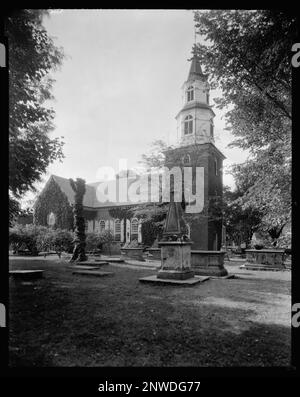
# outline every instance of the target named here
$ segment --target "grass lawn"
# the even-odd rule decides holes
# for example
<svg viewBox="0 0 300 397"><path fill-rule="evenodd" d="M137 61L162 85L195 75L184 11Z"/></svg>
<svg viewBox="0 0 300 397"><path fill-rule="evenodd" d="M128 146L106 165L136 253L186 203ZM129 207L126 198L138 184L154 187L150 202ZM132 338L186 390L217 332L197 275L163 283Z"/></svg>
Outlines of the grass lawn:
<svg viewBox="0 0 300 397"><path fill-rule="evenodd" d="M10 259L10 269L45 269L44 278L31 284L18 284L10 279L10 366L290 366L291 337L290 318L290 272L263 272L239 270L237 266L226 267L231 272L239 272L237 279L212 279L192 287L164 286L139 283L138 278L156 273L150 269L140 269L109 265L102 269L114 272L114 276L101 278L73 275L66 262L60 262L55 259Z"/></svg>

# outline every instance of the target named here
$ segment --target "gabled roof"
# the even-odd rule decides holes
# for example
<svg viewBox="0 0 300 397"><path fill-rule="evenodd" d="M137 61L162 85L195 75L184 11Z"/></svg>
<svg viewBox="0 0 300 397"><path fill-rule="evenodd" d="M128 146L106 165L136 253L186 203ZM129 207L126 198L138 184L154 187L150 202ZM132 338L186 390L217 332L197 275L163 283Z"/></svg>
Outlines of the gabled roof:
<svg viewBox="0 0 300 397"><path fill-rule="evenodd" d="M70 184L69 179L54 175L51 175L50 179L53 179L58 185L62 191L67 197L71 205L72 204L74 203L74 192ZM93 187L86 184L86 192L83 199L83 205L89 207L93 207L94 205L94 201L96 197L95 190Z"/></svg>
<svg viewBox="0 0 300 397"><path fill-rule="evenodd" d="M102 182L97 182L93 183L86 183L86 190L85 194L83 198L83 207L95 208L115 206L132 205L134 204L131 202L121 202L101 201L98 199L97 190L98 185ZM61 190L66 196L68 200L71 205L75 203L74 196L74 192L71 186L69 179L65 178L55 175L51 175L44 188L43 191L46 189L52 179L58 185ZM137 179L129 176L128 179L128 186ZM108 181L108 184L114 184L116 180L111 180L113 181Z"/></svg>

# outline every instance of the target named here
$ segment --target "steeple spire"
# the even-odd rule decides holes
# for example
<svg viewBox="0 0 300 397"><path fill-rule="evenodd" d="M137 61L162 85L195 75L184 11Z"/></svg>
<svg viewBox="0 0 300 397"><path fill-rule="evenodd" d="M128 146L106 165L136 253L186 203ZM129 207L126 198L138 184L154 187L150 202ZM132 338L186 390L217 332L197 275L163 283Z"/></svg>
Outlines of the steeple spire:
<svg viewBox="0 0 300 397"><path fill-rule="evenodd" d="M189 72L187 81L192 80L193 80L205 77L205 76L202 71L200 64L199 59L196 52L196 44L194 44L192 51L193 56L190 60L192 61Z"/></svg>
<svg viewBox="0 0 300 397"><path fill-rule="evenodd" d="M213 119L215 115L209 103L209 95L210 87L208 81L208 75L203 73L200 65L199 58L197 54L197 44L195 43L192 49L192 55L190 68L187 80L184 83L182 87L183 93L183 107L177 115L176 118L178 121L178 126L181 133L180 145L185 146L195 144L214 143L214 135L213 130L214 128Z"/></svg>

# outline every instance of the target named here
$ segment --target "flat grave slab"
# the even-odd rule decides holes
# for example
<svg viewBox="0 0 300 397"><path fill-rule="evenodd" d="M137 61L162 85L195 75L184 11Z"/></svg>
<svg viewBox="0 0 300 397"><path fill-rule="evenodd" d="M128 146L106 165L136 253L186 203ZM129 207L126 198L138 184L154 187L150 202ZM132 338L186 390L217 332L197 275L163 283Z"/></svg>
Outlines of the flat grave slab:
<svg viewBox="0 0 300 397"><path fill-rule="evenodd" d="M70 264L70 265L74 265L78 266L76 265L85 266L98 266L98 267L102 265L107 265L109 264L108 261L104 261L104 260L100 262L97 261L97 262L93 260L93 261L76 262L76 261L72 263L71 261Z"/></svg>
<svg viewBox="0 0 300 397"><path fill-rule="evenodd" d="M209 276L210 278L215 279L232 279L237 278L236 275L232 274L227 274L229 275L221 276ZM195 277L200 277L196 275L195 275Z"/></svg>
<svg viewBox="0 0 300 397"><path fill-rule="evenodd" d="M9 276L11 276L15 279L24 280L33 280L38 279L43 277L44 270L13 270L9 271Z"/></svg>
<svg viewBox="0 0 300 397"><path fill-rule="evenodd" d="M79 275L91 276L96 277L102 277L114 275L114 273L112 272L107 272L96 270L76 270L72 272L72 274Z"/></svg>
<svg viewBox="0 0 300 397"><path fill-rule="evenodd" d="M95 259L94 261L98 263L105 262L117 263L121 263L125 262L124 259L115 257L109 258L111 257L108 257L104 259Z"/></svg>
<svg viewBox="0 0 300 397"><path fill-rule="evenodd" d="M87 266L81 265L70 265L72 266L68 266L68 268L76 270L76 269L81 270L79 269L86 270L95 270L100 268L100 265L89 266L88 264Z"/></svg>
<svg viewBox="0 0 300 397"><path fill-rule="evenodd" d="M187 286L191 286L205 281L209 279L210 277L203 276L199 276L184 280L166 279L158 279L156 275L152 275L152 276L145 277L138 280L141 282L148 283L163 284L178 285Z"/></svg>
<svg viewBox="0 0 300 397"><path fill-rule="evenodd" d="M154 271L159 269L159 267L151 266L142 266L130 263L125 262L124 264L112 263L111 262L111 266L113 266L121 268L137 269L142 270L154 270Z"/></svg>
<svg viewBox="0 0 300 397"><path fill-rule="evenodd" d="M268 271L283 271L284 269L284 267L272 267L274 266L265 265L245 264L243 268L247 270L251 270Z"/></svg>

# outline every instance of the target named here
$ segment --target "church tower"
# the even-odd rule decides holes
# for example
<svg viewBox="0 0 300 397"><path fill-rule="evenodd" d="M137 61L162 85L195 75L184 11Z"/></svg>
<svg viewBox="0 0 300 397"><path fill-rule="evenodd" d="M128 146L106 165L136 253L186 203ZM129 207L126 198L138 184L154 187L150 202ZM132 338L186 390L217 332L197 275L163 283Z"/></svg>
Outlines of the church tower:
<svg viewBox="0 0 300 397"><path fill-rule="evenodd" d="M193 193L195 193L196 179L198 177L198 184L203 190L203 206L198 213L188 213L185 211L184 217L189 227L191 240L193 241L192 250L215 251L219 251L222 243L222 217L221 208L223 185L223 173L222 168L225 157L216 147L214 141L214 121L215 114L210 105L210 98L209 100L210 88L208 82L208 75L203 74L198 57L194 49L188 76L182 87L183 95L183 107L177 115L178 129L181 133L176 147L165 152L166 157L166 161L165 165L170 169L177 166L181 167L182 172L184 167L192 167L193 180ZM201 171L197 176L196 169L198 166ZM189 204L189 197L185 197L185 201Z"/></svg>
<svg viewBox="0 0 300 397"><path fill-rule="evenodd" d="M210 105L210 101L209 97L210 93L210 88L208 82L208 76L203 73L196 52L194 51L188 76L182 87L183 108L182 108L176 117L180 134L180 144L183 146L193 144L214 143L214 126L213 119L215 115Z"/></svg>

